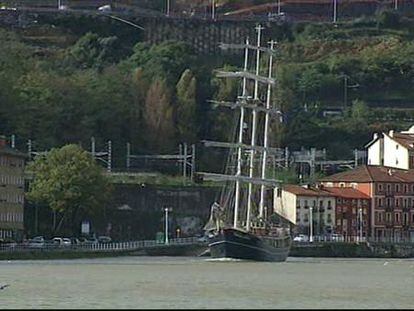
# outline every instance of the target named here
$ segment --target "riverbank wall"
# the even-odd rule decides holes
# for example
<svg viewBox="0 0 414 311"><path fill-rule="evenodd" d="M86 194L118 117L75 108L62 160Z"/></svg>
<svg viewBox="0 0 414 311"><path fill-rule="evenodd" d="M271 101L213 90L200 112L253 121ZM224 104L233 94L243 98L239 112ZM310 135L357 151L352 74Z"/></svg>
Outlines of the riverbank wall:
<svg viewBox="0 0 414 311"><path fill-rule="evenodd" d="M382 242L368 243L340 243L342 242L334 243L330 242L328 243L320 243L301 245L293 245L289 254L292 257L333 257L356 258L414 258L414 243L386 243Z"/></svg>

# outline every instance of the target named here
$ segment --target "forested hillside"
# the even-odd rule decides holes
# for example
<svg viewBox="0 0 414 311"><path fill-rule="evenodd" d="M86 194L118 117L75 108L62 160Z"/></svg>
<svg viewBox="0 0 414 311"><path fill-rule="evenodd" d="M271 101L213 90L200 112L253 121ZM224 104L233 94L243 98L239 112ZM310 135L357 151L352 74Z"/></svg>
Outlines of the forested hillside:
<svg viewBox="0 0 414 311"><path fill-rule="evenodd" d="M140 41L140 36L130 36L131 28L120 26L109 28L97 20L82 20L92 26L81 28L75 17L72 24L40 24L29 29L2 29L0 35L0 131L7 135L14 134L21 139L33 139L40 150L73 142L79 142L87 148L92 135L100 142L112 139L114 146L114 154L125 154L125 142L131 142L135 153L162 152L176 151L179 142L197 143L203 139L228 140L231 120L225 110L214 110L208 99L234 100L241 86L237 83L220 81L214 78L213 70L219 68L241 66L240 57L220 55L198 55L184 42L165 42L159 45L150 46ZM407 128L411 123L414 94L414 24L412 18L390 11L384 11L372 18L363 18L342 24L297 23L271 26L283 27L284 35L279 39L276 72L278 82L273 102L284 111L283 120L276 120L273 125L272 145L296 149L307 147L327 148L330 158L350 157L354 148L362 148L374 131ZM323 111L328 107L342 107L344 112L342 117L323 117ZM210 164L207 158L202 164Z"/></svg>

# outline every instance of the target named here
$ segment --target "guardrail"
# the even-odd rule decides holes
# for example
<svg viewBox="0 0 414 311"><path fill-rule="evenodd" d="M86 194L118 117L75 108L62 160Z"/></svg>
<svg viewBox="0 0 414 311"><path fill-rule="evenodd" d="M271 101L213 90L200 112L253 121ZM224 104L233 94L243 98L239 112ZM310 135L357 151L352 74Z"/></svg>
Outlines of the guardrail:
<svg viewBox="0 0 414 311"><path fill-rule="evenodd" d="M407 237L403 238L399 237L371 237L349 236L337 236L333 237L329 236L314 236L312 242L309 241L309 237L301 241L293 241L294 245L303 244L307 244L330 243L335 243L339 242L346 243L382 243L405 244L414 244L414 238Z"/></svg>
<svg viewBox="0 0 414 311"><path fill-rule="evenodd" d="M0 245L0 252L29 251L80 251L102 251L106 252L111 251L130 251L149 248L160 247L183 245L202 244L205 242L200 241L198 237L189 237L187 238L182 238L170 239L168 244L162 241L150 240L119 242L100 243L92 244L83 244L61 245L50 243L13 243Z"/></svg>

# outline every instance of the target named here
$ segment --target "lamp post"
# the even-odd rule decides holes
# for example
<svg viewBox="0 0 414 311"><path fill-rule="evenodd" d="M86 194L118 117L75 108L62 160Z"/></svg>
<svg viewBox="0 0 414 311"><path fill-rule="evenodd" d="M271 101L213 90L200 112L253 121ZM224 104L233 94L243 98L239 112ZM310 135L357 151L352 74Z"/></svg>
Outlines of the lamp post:
<svg viewBox="0 0 414 311"><path fill-rule="evenodd" d="M310 214L309 218L310 222L310 227L309 242L313 242L313 217L312 213L313 215L313 209L311 205L309 208Z"/></svg>
<svg viewBox="0 0 414 311"><path fill-rule="evenodd" d="M362 227L363 223L362 216L362 208L359 208L358 212L359 224L359 241L362 241Z"/></svg>
<svg viewBox="0 0 414 311"><path fill-rule="evenodd" d="M212 19L215 20L215 0L212 0Z"/></svg>
<svg viewBox="0 0 414 311"><path fill-rule="evenodd" d="M170 0L167 0L166 10L167 12L166 11L167 14L165 15L170 16Z"/></svg>
<svg viewBox="0 0 414 311"><path fill-rule="evenodd" d="M395 0L394 3L394 9L397 10L398 10L398 0Z"/></svg>
<svg viewBox="0 0 414 311"><path fill-rule="evenodd" d="M336 23L337 21L337 0L333 0L333 23Z"/></svg>
<svg viewBox="0 0 414 311"><path fill-rule="evenodd" d="M168 235L168 213L172 211L172 208L164 208L165 216L165 244L169 244Z"/></svg>

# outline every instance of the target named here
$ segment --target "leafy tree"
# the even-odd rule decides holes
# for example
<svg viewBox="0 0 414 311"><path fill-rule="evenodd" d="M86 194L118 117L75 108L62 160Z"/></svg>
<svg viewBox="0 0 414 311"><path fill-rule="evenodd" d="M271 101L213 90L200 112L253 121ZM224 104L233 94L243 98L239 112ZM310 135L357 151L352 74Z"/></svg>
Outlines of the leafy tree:
<svg viewBox="0 0 414 311"><path fill-rule="evenodd" d="M50 206L52 210L61 215L60 221L58 225L54 224L53 230L55 233L59 231L64 221L69 222L72 229L72 233L76 234L79 229L80 217L93 214L95 212L100 212L99 208L109 199L110 188L108 180L105 176L101 167L97 165L93 158L85 151L77 145L65 145L61 148L54 148L47 154L36 157L35 160L28 165L27 170L33 174L33 180L29 185L28 199L33 202L46 203Z"/></svg>
<svg viewBox="0 0 414 311"><path fill-rule="evenodd" d="M176 87L177 103L176 115L177 119L177 129L179 137L183 140L188 143L192 143L196 142L198 126L196 92L196 79L192 73L188 68L183 73Z"/></svg>
<svg viewBox="0 0 414 311"><path fill-rule="evenodd" d="M171 95L166 85L165 80L160 80L156 79L151 85L146 96L144 118L146 122L148 136L147 134L148 142L158 151L165 151L170 150L175 147L175 132L173 116L174 110L171 101Z"/></svg>
<svg viewBox="0 0 414 311"><path fill-rule="evenodd" d="M102 68L104 65L113 63L117 61L117 52L118 38L114 36L102 38L97 35L97 34L89 32L79 39L74 46L71 47L68 52L68 56L67 60L71 63L82 68Z"/></svg>

